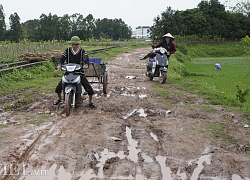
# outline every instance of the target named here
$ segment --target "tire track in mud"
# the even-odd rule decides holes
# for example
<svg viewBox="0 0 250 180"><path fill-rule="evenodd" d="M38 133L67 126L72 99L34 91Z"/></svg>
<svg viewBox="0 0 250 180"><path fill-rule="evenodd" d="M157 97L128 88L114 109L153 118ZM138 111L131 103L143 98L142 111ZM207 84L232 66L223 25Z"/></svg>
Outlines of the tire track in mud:
<svg viewBox="0 0 250 180"><path fill-rule="evenodd" d="M7 166L8 170L7 168L4 173L7 174L7 175L3 177L3 180L9 180L16 179L21 176L17 175L20 174L24 173L23 170L23 169L27 167L21 166L20 167L21 164L25 165L25 164L30 157L32 156L35 146L41 144L41 142L45 140L53 130L57 125L57 127L60 125L61 121L60 121L56 123L51 123L42 130L33 141L32 143L28 145L23 142L19 144L19 149L16 149L15 152L17 155L19 151L20 153L21 157L16 157L18 156L13 154L15 153L10 153L10 156L14 157L14 160L10 161L13 163L9 166ZM38 128L32 131L34 132L27 134L30 136L32 136L37 133L35 132L42 128ZM22 145L25 145L25 149L21 149ZM16 167L20 169L15 169ZM13 172L13 171L17 171L18 172Z"/></svg>
<svg viewBox="0 0 250 180"><path fill-rule="evenodd" d="M37 142L40 138L42 134L41 132L38 136L30 146L27 146L27 147L24 152L21 156L20 158L16 158L16 162L14 163L20 164L24 162L25 162L28 157L28 155L32 150ZM4 180L6 180L13 179L13 175L10 175L14 172L11 172L11 167L8 168L10 169L5 170L8 172L5 174L9 174L5 177L4 176ZM15 177L17 176L15 175L14 175Z"/></svg>

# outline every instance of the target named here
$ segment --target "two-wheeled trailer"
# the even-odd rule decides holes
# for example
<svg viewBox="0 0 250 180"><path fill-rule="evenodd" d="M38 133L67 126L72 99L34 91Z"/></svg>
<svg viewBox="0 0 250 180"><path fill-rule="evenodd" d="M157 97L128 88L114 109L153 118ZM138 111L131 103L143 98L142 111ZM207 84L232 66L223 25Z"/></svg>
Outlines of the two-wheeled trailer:
<svg viewBox="0 0 250 180"><path fill-rule="evenodd" d="M101 83L103 88L103 93L106 94L107 94L108 76L108 72L106 68L107 63L102 62L102 59L100 58L89 58L89 67L88 69L84 69L84 73L86 77L90 77L95 79L97 78L97 81L93 81L93 79L92 80L92 81L89 80L90 83L98 83L98 87L100 90Z"/></svg>

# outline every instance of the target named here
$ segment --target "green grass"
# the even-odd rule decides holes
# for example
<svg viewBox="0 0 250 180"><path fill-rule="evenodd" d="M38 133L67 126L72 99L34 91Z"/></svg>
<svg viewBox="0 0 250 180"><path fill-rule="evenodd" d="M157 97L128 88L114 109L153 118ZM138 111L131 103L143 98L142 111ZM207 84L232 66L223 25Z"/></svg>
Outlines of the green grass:
<svg viewBox="0 0 250 180"><path fill-rule="evenodd" d="M0 132L0 139L4 139L4 138L8 137L8 132L4 131L5 132ZM8 125L2 126L4 125L0 125L0 129L7 126Z"/></svg>
<svg viewBox="0 0 250 180"><path fill-rule="evenodd" d="M229 43L213 44L202 44L192 45L180 44L180 46L184 46L185 52L185 54L193 58L206 57L234 57L245 56L248 52L250 49L250 47L246 47L239 43L234 43L227 42Z"/></svg>
<svg viewBox="0 0 250 180"><path fill-rule="evenodd" d="M172 105L175 103L171 100L173 99L168 98L168 97L170 93L170 91L166 88L164 88L164 85L163 85L158 82L152 82L152 88L154 89L154 93L155 91L158 95L158 97L162 97L160 99L160 101L168 106L171 105ZM180 96L181 95L180 91L176 91L174 92L178 94L178 92Z"/></svg>
<svg viewBox="0 0 250 180"><path fill-rule="evenodd" d="M62 76L63 72L55 70L55 65L51 62L45 62L43 65L26 69L15 69L12 73L4 74L0 77L0 95L10 94L13 93L18 95L19 99L18 101L8 100L1 104L1 108L7 109L24 108L31 102L43 93L53 93L57 84Z"/></svg>
<svg viewBox="0 0 250 180"><path fill-rule="evenodd" d="M7 126L6 125L6 124L0 124L0 129Z"/></svg>
<svg viewBox="0 0 250 180"><path fill-rule="evenodd" d="M186 85L191 90L204 94L210 94L210 100L219 105L221 100L222 104L237 106L243 106L245 110L250 111L250 92L246 96L246 102L239 102L236 97L238 93L237 84L240 90L244 91L245 90L250 89L250 78L248 78L250 75L250 61L245 57L239 57L235 58L230 57L226 58L203 58L195 59L191 62L184 63L185 67L189 70L190 75L185 77ZM214 63L219 62L222 66L222 70L214 70ZM191 86L197 86L194 88ZM212 94L214 94L212 98ZM196 85L199 84L199 86Z"/></svg>
<svg viewBox="0 0 250 180"><path fill-rule="evenodd" d="M203 133L210 133L214 138L211 143L211 144L215 144L220 141L222 141L227 144L229 145L231 144L235 144L237 141L233 138L228 136L228 135L225 131L225 130L227 127L228 126L224 123L214 123L208 122L203 126L202 130L199 130Z"/></svg>
<svg viewBox="0 0 250 180"><path fill-rule="evenodd" d="M102 58L103 63L104 62L107 62L111 60L111 58L118 54L118 53L122 53L132 51L134 49L144 47L148 47L148 44L129 44L125 46L121 46L117 48L111 49L109 51L97 53L95 54L90 54L90 58L93 57L97 57Z"/></svg>
<svg viewBox="0 0 250 180"><path fill-rule="evenodd" d="M6 58L0 57L0 64L4 64L16 62L19 60L16 58Z"/></svg>
<svg viewBox="0 0 250 180"><path fill-rule="evenodd" d="M43 123L45 119L49 119L47 118L52 115L48 114L40 114L38 115L26 115L24 119L25 119L25 123L30 124L39 125Z"/></svg>
<svg viewBox="0 0 250 180"><path fill-rule="evenodd" d="M29 88L40 86L42 87L42 84L46 84L52 82L56 79L54 74L59 73L60 75L57 75L61 77L61 73L62 72L57 72L56 73L54 64L51 62L46 62L41 66L39 66L27 69L15 69L12 73L4 74L0 77L0 95L10 93L16 90L20 90L19 91L24 89Z"/></svg>

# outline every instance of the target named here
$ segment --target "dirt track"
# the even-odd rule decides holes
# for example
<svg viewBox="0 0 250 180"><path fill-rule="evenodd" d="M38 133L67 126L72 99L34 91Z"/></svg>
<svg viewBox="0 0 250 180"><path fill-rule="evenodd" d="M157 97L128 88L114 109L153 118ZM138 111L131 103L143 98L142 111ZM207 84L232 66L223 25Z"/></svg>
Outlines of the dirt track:
<svg viewBox="0 0 250 180"><path fill-rule="evenodd" d="M0 129L0 156L1 160L0 179L39 180L51 180L55 179L62 180L116 179L157 180L189 180L204 179L209 180L220 179L231 180L250 179L250 135L244 127L245 117L237 112L227 112L223 107L211 105L197 95L188 93L174 87L167 83L162 86L169 90L170 94L161 98L152 88L152 83L145 78L145 61L139 61L140 57L151 49L143 48L133 52L121 54L108 63L109 84L108 93L105 97L96 84L92 84L96 92L94 100L98 106L95 110L85 107L87 100L77 110L72 116L66 118L64 113L61 114L61 109L51 105L56 97L56 94L45 94L36 101L28 105L28 109L10 112L0 112L0 121L8 126ZM226 132L237 140L236 144L226 146L224 141L219 139L213 144L215 138L208 133L201 132L207 122L215 123L228 121L231 125ZM39 121L44 120L40 126L28 122ZM17 99L16 95L9 95L1 99L10 98ZM206 111L205 107L209 107L211 111ZM119 138L117 141L111 138Z"/></svg>

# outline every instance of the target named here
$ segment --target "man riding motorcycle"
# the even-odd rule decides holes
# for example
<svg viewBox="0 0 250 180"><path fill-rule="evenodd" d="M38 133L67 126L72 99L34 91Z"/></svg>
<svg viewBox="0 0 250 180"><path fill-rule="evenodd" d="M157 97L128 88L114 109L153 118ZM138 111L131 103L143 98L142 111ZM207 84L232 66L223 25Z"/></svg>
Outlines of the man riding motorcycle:
<svg viewBox="0 0 250 180"><path fill-rule="evenodd" d="M82 64L84 69L88 68L89 64L89 58L87 54L84 49L80 48L79 45L81 42L79 37L77 36L73 36L70 41L70 43L72 46L73 47L68 47L63 53L59 61L57 68L59 70L61 69L61 65L63 65L66 60L68 62L66 63L71 63ZM85 90L88 94L89 98L89 102L88 106L91 108L95 108L96 106L92 101L92 97L94 93L93 89L87 79L86 76L81 76L81 83ZM56 105L63 101L62 100L61 94L62 90L62 81L61 79L57 86L55 92L56 92L58 96L58 100L53 103Z"/></svg>

